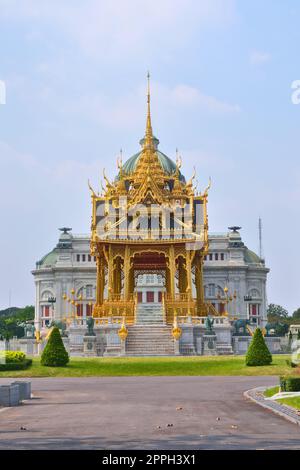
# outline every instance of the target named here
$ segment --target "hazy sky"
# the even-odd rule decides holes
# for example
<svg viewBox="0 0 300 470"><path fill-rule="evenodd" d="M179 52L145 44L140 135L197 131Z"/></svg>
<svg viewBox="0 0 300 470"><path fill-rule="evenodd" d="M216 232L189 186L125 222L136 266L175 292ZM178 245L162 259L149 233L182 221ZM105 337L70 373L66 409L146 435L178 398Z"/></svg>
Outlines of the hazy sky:
<svg viewBox="0 0 300 470"><path fill-rule="evenodd" d="M154 133L161 140L160 149L174 159L176 146L183 158L182 172L188 177L196 165L199 188L203 189L211 175L213 183L209 198L209 218L210 232L226 231L229 225L241 225L243 239L249 248L258 251L258 217L263 219L263 243L266 262L271 270L268 283L268 301L285 305L291 311L300 306L299 285L300 250L299 241L299 214L300 192L299 137L300 107L291 103L291 83L300 77L299 41L300 0L150 0L0 0L0 79L6 84L6 104L0 104L0 184L1 242L0 307L7 307L11 288L13 305L34 304L34 283L30 271L38 260L57 243L58 227L68 225L77 233L89 233L91 209L87 178L97 189L104 165L109 176L116 173L116 156L122 146L125 159L137 151L145 126L146 71L150 70L152 78L152 117Z"/></svg>

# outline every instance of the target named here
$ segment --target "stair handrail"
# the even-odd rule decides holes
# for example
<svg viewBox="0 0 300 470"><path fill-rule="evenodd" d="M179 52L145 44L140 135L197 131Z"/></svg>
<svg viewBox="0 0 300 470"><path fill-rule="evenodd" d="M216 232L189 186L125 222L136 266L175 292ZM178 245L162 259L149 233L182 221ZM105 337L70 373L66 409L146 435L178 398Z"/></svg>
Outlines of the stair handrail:
<svg viewBox="0 0 300 470"><path fill-rule="evenodd" d="M137 317L137 313L138 295L136 291L134 294L134 317L133 321L134 319L134 324L136 324Z"/></svg>
<svg viewBox="0 0 300 470"><path fill-rule="evenodd" d="M162 301L163 317L163 323L166 324L166 313L165 298L165 292L162 292Z"/></svg>

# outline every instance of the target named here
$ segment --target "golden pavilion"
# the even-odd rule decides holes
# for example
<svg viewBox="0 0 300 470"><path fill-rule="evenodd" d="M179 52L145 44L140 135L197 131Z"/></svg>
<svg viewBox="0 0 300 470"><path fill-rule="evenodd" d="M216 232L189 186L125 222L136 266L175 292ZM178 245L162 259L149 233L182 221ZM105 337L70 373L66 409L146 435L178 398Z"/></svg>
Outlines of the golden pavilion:
<svg viewBox="0 0 300 470"><path fill-rule="evenodd" d="M122 158L118 159L119 172L114 181L110 181L104 173L105 186L101 195L96 194L91 187L92 207L91 242L91 255L96 257L97 274L96 301L93 310L93 316L97 325L104 318L123 318L123 324L136 325L138 312L147 312L150 317L154 310L150 308L153 302L161 314L162 322L166 325L174 324L175 317L203 317L209 314L218 315L211 303L204 302L203 273L203 260L208 251L208 229L207 202L209 185L203 193L197 193L193 183L195 173L187 182L181 171L181 159L178 153L174 162L158 149L159 141L153 134L151 120L149 74L148 77L147 112L145 136L140 142L142 150L123 163ZM151 290L151 282L143 289L138 287L146 276L154 281L155 289Z"/></svg>

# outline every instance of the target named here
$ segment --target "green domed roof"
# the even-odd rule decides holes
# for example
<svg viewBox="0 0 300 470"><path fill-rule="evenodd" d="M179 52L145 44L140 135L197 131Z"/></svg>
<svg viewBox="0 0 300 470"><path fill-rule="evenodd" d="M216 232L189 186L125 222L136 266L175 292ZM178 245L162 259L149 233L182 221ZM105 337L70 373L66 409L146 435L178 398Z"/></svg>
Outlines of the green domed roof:
<svg viewBox="0 0 300 470"><path fill-rule="evenodd" d="M176 163L163 153L156 148L155 152L159 160L161 166L165 174L169 176L173 175L176 171ZM124 176L129 176L133 174L135 170L140 157L142 153L142 149L141 151L135 154L131 157L123 164L122 171ZM185 182L185 177L179 172L180 181ZM154 138L156 141L158 139Z"/></svg>
<svg viewBox="0 0 300 470"><path fill-rule="evenodd" d="M258 255L254 252L246 248L245 251L244 255L244 259L246 263L250 263L261 264L262 262Z"/></svg>
<svg viewBox="0 0 300 470"><path fill-rule="evenodd" d="M51 266L55 265L58 257L58 253L56 249L54 249L43 257L40 261L37 262L37 265L42 266Z"/></svg>

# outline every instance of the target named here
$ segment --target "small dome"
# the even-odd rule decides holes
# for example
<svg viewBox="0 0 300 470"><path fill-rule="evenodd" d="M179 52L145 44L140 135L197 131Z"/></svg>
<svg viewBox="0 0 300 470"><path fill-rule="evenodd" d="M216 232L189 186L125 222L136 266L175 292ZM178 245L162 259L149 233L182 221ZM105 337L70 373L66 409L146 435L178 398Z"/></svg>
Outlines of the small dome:
<svg viewBox="0 0 300 470"><path fill-rule="evenodd" d="M258 264L262 264L262 260L260 258L256 253L252 251L247 248L245 250L244 257L245 263L250 264L254 264L252 263Z"/></svg>
<svg viewBox="0 0 300 470"><path fill-rule="evenodd" d="M153 141L156 154L159 160L161 166L165 174L169 176L173 175L176 171L176 163L172 160L166 155L157 149L159 141L156 137L153 137ZM135 170L140 157L142 154L142 150L131 157L124 163L122 168L122 172L124 176L129 176L133 174ZM179 171L179 177L182 182L185 182L185 178ZM142 147L144 143L144 139L141 139L140 143ZM116 179L119 180L119 174Z"/></svg>
<svg viewBox="0 0 300 470"><path fill-rule="evenodd" d="M53 250L47 254L39 261L37 263L38 266L42 266L46 267L47 266L51 266L55 265L58 258L58 253L55 248L54 250Z"/></svg>

